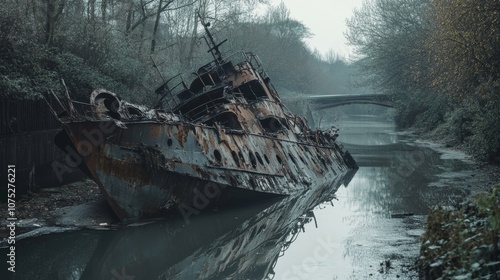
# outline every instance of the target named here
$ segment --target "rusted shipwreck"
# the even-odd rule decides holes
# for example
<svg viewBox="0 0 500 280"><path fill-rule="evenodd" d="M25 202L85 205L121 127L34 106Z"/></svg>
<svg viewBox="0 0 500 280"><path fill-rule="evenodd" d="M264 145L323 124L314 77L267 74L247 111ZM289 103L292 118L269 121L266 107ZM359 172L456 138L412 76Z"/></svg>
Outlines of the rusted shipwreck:
<svg viewBox="0 0 500 280"><path fill-rule="evenodd" d="M170 208L177 208L184 214L190 215L212 205L250 201L269 194L282 195L296 194L309 189L314 184L323 184L357 167L349 152L343 151L336 142L337 131L312 131L303 117L295 115L283 104L257 56L247 51L227 58L222 55L219 48L222 43L216 44L205 23L206 38L214 60L200 68L188 79L179 74L166 82L155 91L161 97L154 106L148 107L128 103L115 94L106 90L95 90L90 97L90 104L75 103L66 93L66 102L57 102L65 111L57 114L63 128L56 138L56 144L69 154L81 156L80 166L97 184L118 217L126 221L154 216Z"/></svg>

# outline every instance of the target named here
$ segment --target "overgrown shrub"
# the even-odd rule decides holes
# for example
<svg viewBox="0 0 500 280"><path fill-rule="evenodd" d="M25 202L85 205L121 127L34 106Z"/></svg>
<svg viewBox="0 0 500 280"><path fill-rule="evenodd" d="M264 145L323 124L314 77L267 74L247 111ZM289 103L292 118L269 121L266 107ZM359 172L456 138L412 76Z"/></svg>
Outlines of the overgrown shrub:
<svg viewBox="0 0 500 280"><path fill-rule="evenodd" d="M81 101L87 102L90 94L95 88L103 88L120 93L123 92L127 92L127 87L85 63L85 61L81 58L69 53L62 53L56 55L53 59L56 65L57 72L59 73L59 77L65 80L65 82L69 89L73 98L79 99Z"/></svg>
<svg viewBox="0 0 500 280"><path fill-rule="evenodd" d="M441 137L450 145L458 145L465 144L468 137L472 136L472 121L476 114L475 108L469 107L464 107L460 106L455 108L447 113L442 124L435 130L436 134Z"/></svg>
<svg viewBox="0 0 500 280"><path fill-rule="evenodd" d="M398 94L393 97L396 99L395 109L396 107L395 121L398 127L403 128L413 127L412 126L427 130L432 130L439 124L443 122L445 114L450 109L450 104L448 100L445 96L419 92L421 93Z"/></svg>
<svg viewBox="0 0 500 280"><path fill-rule="evenodd" d="M415 124L416 117L425 110L423 106L418 102L413 99L411 94L408 99L404 100L400 98L395 101L395 117L394 115L396 125L400 128L408 128Z"/></svg>
<svg viewBox="0 0 500 280"><path fill-rule="evenodd" d="M446 114L450 109L451 105L448 99L445 95L435 94L426 94L422 95L419 99L420 106L424 108L421 113L417 115L414 124L416 127L423 128L430 131L434 129L443 122Z"/></svg>
<svg viewBox="0 0 500 280"><path fill-rule="evenodd" d="M491 193L479 195L472 201L462 204L459 209L452 211L440 209L433 210L429 215L424 234L418 263L421 277L425 279L498 279L500 275L500 252L499 248L500 224L500 186L496 186Z"/></svg>
<svg viewBox="0 0 500 280"><path fill-rule="evenodd" d="M500 106L500 101L490 101L483 107L479 109L471 123L472 136L468 137L468 145L473 155L474 155L481 160L500 163Z"/></svg>

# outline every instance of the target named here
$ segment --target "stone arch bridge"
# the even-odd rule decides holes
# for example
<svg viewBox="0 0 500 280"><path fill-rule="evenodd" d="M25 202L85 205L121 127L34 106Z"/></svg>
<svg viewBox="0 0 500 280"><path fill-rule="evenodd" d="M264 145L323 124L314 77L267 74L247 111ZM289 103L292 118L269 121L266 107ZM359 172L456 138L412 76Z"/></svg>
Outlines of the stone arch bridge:
<svg viewBox="0 0 500 280"><path fill-rule="evenodd" d="M283 102L292 109L293 112L305 116L312 127L314 127L315 123L313 113L321 110L345 105L356 104L370 104L388 107L394 107L394 103L390 96L385 94L362 94L360 95L305 95L293 97L283 97Z"/></svg>
<svg viewBox="0 0 500 280"><path fill-rule="evenodd" d="M318 95L308 96L306 95L302 97L304 101L311 105L314 109L318 110L330 108L340 106L354 104L372 104L387 107L394 107L394 103L392 99L389 95L383 94L363 94L361 95Z"/></svg>

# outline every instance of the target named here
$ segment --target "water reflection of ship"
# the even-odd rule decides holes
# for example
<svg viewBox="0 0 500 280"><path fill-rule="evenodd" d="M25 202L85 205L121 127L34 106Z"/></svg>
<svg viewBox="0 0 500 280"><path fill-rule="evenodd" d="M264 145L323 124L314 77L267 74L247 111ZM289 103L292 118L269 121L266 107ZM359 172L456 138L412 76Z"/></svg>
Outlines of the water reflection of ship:
<svg viewBox="0 0 500 280"><path fill-rule="evenodd" d="M297 218L297 221L289 227L289 231L287 235L283 235L284 239L281 243L279 254L275 256L265 278L265 280L269 280L274 279L275 274L274 269L280 257L284 256L286 251L288 250L292 243L296 241L298 237L301 232L305 232L305 225L313 220L314 220L317 228L316 218L315 218L313 210L309 210L301 216Z"/></svg>
<svg viewBox="0 0 500 280"><path fill-rule="evenodd" d="M222 279L272 279L274 274L273 269L278 259L295 240L305 224L315 220L310 211L321 202L333 200L335 191L342 185L347 185L354 175L352 171L344 177L337 178L331 184L315 187L299 196L288 197L278 201L272 201L220 212L209 211L193 217L188 224L180 217L137 227L131 227L114 231L84 231L59 234L36 239L24 240L19 245L24 255L34 256L27 260L21 260L20 273L16 273L16 279L29 279L34 276L39 279ZM60 256L64 261L59 264L52 256Z"/></svg>

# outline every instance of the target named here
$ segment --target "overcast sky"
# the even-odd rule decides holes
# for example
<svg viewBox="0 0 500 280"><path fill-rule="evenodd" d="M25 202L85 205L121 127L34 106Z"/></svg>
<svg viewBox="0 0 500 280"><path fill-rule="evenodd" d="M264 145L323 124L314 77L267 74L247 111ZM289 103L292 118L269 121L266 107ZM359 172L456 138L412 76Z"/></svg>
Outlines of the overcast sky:
<svg viewBox="0 0 500 280"><path fill-rule="evenodd" d="M362 0L283 0L283 1L290 11L291 17L301 22L307 26L314 35L308 42L312 49L317 48L322 54L326 54L331 48L336 53L346 58L352 53L351 47L347 46L347 42L343 34L346 30L346 19L351 18L353 9L361 7ZM278 5L282 0L270 0L273 5Z"/></svg>

